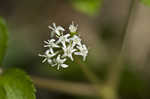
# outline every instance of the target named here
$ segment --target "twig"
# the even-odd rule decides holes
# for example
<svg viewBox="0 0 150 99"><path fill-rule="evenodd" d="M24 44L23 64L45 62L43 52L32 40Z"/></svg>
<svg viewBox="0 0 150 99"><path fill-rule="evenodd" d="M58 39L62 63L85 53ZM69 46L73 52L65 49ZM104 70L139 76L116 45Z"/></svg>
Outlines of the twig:
<svg viewBox="0 0 150 99"><path fill-rule="evenodd" d="M93 85L82 83L76 83L63 81L57 80L51 80L37 77L33 76L31 76L33 80L33 81L35 84L36 85L41 88L44 88L49 90L52 91L52 90L62 92L69 94L77 95L88 96L97 96L96 92L98 91L92 86Z"/></svg>
<svg viewBox="0 0 150 99"><path fill-rule="evenodd" d="M3 70L0 66L0 76L3 72Z"/></svg>
<svg viewBox="0 0 150 99"><path fill-rule="evenodd" d="M122 71L125 59L124 58L125 54L124 56L127 41L128 37L128 30L131 18L136 4L136 2L135 4L136 0L132 0L130 5L129 12L127 20L127 24L126 22L125 27L123 31L125 36L123 41L121 51L117 59L116 58L116 62L113 63L115 64L112 64L110 71L108 75L108 77L107 84L113 88L115 90L117 89L117 85L118 86L120 81L118 80L120 80L120 76Z"/></svg>
<svg viewBox="0 0 150 99"><path fill-rule="evenodd" d="M111 66L109 73L108 71L109 75L108 73L108 78L106 82L106 86L107 86L112 89L112 97L110 97L108 98L108 94L105 94L105 92L103 98L105 99L118 99L117 90L118 90L118 86L120 82L120 78L122 70L123 70L125 59L124 60L125 56L125 53L126 45L128 37L128 32L130 24L130 22L134 9L136 4L136 0L132 0L130 5L129 12L126 24L125 25L123 32L124 32L123 34L125 35L122 45L120 53L116 60Z"/></svg>

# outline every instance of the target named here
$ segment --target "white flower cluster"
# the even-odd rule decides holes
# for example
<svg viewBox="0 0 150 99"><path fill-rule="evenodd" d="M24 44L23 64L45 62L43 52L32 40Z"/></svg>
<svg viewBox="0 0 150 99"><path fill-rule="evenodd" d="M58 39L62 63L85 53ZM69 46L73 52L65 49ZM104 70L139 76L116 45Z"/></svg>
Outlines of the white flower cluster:
<svg viewBox="0 0 150 99"><path fill-rule="evenodd" d="M61 26L56 26L55 22L54 24L53 22L53 27L49 26L48 27L52 30L51 34L51 38L52 36L53 38L47 41L44 41L45 44L44 47L49 48L45 51L44 55L39 54L39 56L44 57L44 60L41 62L43 63L47 61L51 66L57 66L57 69L61 68L59 67L66 68L68 67L68 65L64 63L66 62L68 58L69 59L72 61L74 61L73 55L78 55L83 56L83 61L87 60L86 59L87 53L88 55L88 50L85 44L82 44L81 39L77 34L77 29L78 25L75 26L73 22L72 23L69 27L69 32L71 32L66 34L64 33L65 29Z"/></svg>

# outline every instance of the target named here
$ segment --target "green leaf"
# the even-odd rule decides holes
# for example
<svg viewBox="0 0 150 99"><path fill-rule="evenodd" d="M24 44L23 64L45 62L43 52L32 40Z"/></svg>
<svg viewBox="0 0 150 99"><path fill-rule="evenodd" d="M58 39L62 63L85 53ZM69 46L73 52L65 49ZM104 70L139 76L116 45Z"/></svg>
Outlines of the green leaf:
<svg viewBox="0 0 150 99"><path fill-rule="evenodd" d="M150 0L139 0L146 5L149 5L150 7Z"/></svg>
<svg viewBox="0 0 150 99"><path fill-rule="evenodd" d="M8 33L5 22L0 16L0 65L1 67L2 63L5 53L7 45L7 35Z"/></svg>
<svg viewBox="0 0 150 99"><path fill-rule="evenodd" d="M72 0L73 5L77 10L89 15L95 15L97 12L98 14L98 12L100 9L102 0Z"/></svg>
<svg viewBox="0 0 150 99"><path fill-rule="evenodd" d="M1 95L1 91L4 95L4 92L6 92L4 97L6 97L6 99L35 99L35 91L36 91L30 78L26 73L21 70L17 69L11 69L9 70L8 70L1 75L0 78L0 86L3 86L1 87L0 88L0 99L4 99Z"/></svg>

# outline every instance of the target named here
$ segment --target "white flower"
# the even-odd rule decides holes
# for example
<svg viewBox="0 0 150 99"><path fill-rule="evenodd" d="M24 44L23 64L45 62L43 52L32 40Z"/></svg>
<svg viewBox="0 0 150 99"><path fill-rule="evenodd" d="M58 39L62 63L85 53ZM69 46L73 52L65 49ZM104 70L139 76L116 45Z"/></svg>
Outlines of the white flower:
<svg viewBox="0 0 150 99"><path fill-rule="evenodd" d="M65 46L62 48L64 52L63 57L67 57L65 56L69 57L72 61L74 60L72 56L72 54L77 50L72 48L74 47L70 45L67 46L69 47L65 47Z"/></svg>
<svg viewBox="0 0 150 99"><path fill-rule="evenodd" d="M69 39L73 41L73 45L71 46L75 46L76 44L80 46L81 46L81 39L76 35L75 35L71 38Z"/></svg>
<svg viewBox="0 0 150 99"><path fill-rule="evenodd" d="M45 41L43 42L47 45L44 45L44 47L55 48L59 48L59 46L55 43L55 39L50 39L52 40Z"/></svg>
<svg viewBox="0 0 150 99"><path fill-rule="evenodd" d="M54 53L52 49L50 50L46 50L45 54L43 55L39 54L40 57L44 57L44 60L41 62L43 63L47 61L48 63L52 65L52 59L50 58L54 57L57 53L57 52ZM51 54L50 55L50 53L51 53Z"/></svg>
<svg viewBox="0 0 150 99"><path fill-rule="evenodd" d="M61 60L60 55L58 55L56 59L54 59L55 64L51 65L54 66L58 65L56 66L58 66L57 69L61 68L60 67L60 66L64 68L67 68L68 66L69 65L63 63L66 61L66 58L62 59Z"/></svg>
<svg viewBox="0 0 150 99"><path fill-rule="evenodd" d="M78 25L75 26L73 21L72 23L69 27L70 32L72 33L76 33Z"/></svg>
<svg viewBox="0 0 150 99"><path fill-rule="evenodd" d="M59 32L61 31L65 31L65 29L61 26L57 26L57 28L55 23L53 23L53 27L49 26L48 26L52 31L53 29L52 34L53 36L53 33L56 33L59 37L61 33Z"/></svg>
<svg viewBox="0 0 150 99"><path fill-rule="evenodd" d="M62 45L66 47L66 46L65 42L69 42L70 40L67 38L71 35L69 34L64 35L60 36L58 42L57 40L56 44L62 43Z"/></svg>
<svg viewBox="0 0 150 99"><path fill-rule="evenodd" d="M88 53L88 50L86 46L84 45L80 46L77 46L77 48L81 51L79 52L75 52L75 55L79 55L83 56L83 60L84 62Z"/></svg>
<svg viewBox="0 0 150 99"><path fill-rule="evenodd" d="M47 26L52 30L50 39L46 41L44 41L44 47L48 48L47 49L43 55L39 54L39 56L44 58L42 62L42 63L47 62L53 67L56 66L57 68L58 69L63 68L67 68L69 66L66 61L69 60L74 61L74 57L72 56L79 55L83 57L83 61L85 61L88 53L88 49L87 49L86 45L82 44L82 40L81 40L80 36L77 35L77 31L78 25L75 25L72 21L72 24L70 24L69 29L69 33L64 33L65 29L61 26L56 26L55 22L54 24L53 22L52 26Z"/></svg>

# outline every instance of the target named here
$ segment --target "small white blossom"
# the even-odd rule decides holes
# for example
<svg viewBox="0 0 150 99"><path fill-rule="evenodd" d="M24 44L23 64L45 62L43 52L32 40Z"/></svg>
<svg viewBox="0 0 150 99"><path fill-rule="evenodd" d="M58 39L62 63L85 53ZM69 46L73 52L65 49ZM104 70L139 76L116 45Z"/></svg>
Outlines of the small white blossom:
<svg viewBox="0 0 150 99"><path fill-rule="evenodd" d="M76 44L80 46L81 46L81 39L76 35L75 35L71 38L70 39L72 42L73 40L73 45L71 46L75 46Z"/></svg>
<svg viewBox="0 0 150 99"><path fill-rule="evenodd" d="M55 33L59 36L61 35L60 31L65 31L65 29L61 26L56 26L55 22L54 24L53 22L53 27L49 26L48 26L52 31L52 36L54 32Z"/></svg>
<svg viewBox="0 0 150 99"><path fill-rule="evenodd" d="M55 39L50 39L52 40L45 41L43 42L47 45L44 45L44 47L55 48L59 48L59 46L55 43Z"/></svg>
<svg viewBox="0 0 150 99"><path fill-rule="evenodd" d="M56 59L54 59L55 64L51 65L54 66L56 66L57 64L57 69L61 68L60 67L60 66L64 68L67 68L68 66L69 65L63 63L66 61L66 58L62 59L61 60L60 55L58 55Z"/></svg>
<svg viewBox="0 0 150 99"><path fill-rule="evenodd" d="M77 29L78 25L75 26L73 22L72 23L69 27L69 33L64 33L65 29L64 28L60 26L56 26L56 25L54 22L52 28L50 25L49 27L52 31L51 37L54 37L54 33L56 36L56 38L51 38L50 40L46 41L43 42L45 43L44 47L48 48L44 54L44 55L39 54L39 56L43 57L44 58L42 62L43 63L47 61L48 63L49 64L54 67L55 66L57 66L57 69L60 69L60 67L65 68L69 67L68 66L66 63L67 59L71 59L69 60L74 61L73 55L79 55L83 57L83 61L85 61L86 58L88 53L88 49L87 49L86 45L83 44L81 39L77 34Z"/></svg>
<svg viewBox="0 0 150 99"><path fill-rule="evenodd" d="M66 56L72 60L73 61L74 60L72 56L72 55L76 50L77 49L73 49L72 45L67 46L69 47L64 47L62 48L64 52L63 57L67 57Z"/></svg>
<svg viewBox="0 0 150 99"><path fill-rule="evenodd" d="M57 44L62 43L62 45L66 47L66 42L67 42L71 41L67 38L71 35L69 34L64 35L60 36L57 42L56 41Z"/></svg>
<svg viewBox="0 0 150 99"><path fill-rule="evenodd" d="M45 54L43 55L39 54L40 57L44 57L44 60L41 62L43 63L47 61L49 64L52 64L52 59L51 58L55 56L57 53L58 52L54 53L52 49L50 50L46 50ZM50 55L50 53L51 53L51 54Z"/></svg>
<svg viewBox="0 0 150 99"><path fill-rule="evenodd" d="M77 46L77 48L81 51L79 52L75 52L75 55L79 55L83 56L83 61L87 60L86 59L87 53L88 55L88 50L86 46L84 45L80 46Z"/></svg>
<svg viewBox="0 0 150 99"><path fill-rule="evenodd" d="M72 23L69 27L70 32L72 33L76 33L77 31L77 29L78 25L75 26L73 21Z"/></svg>

